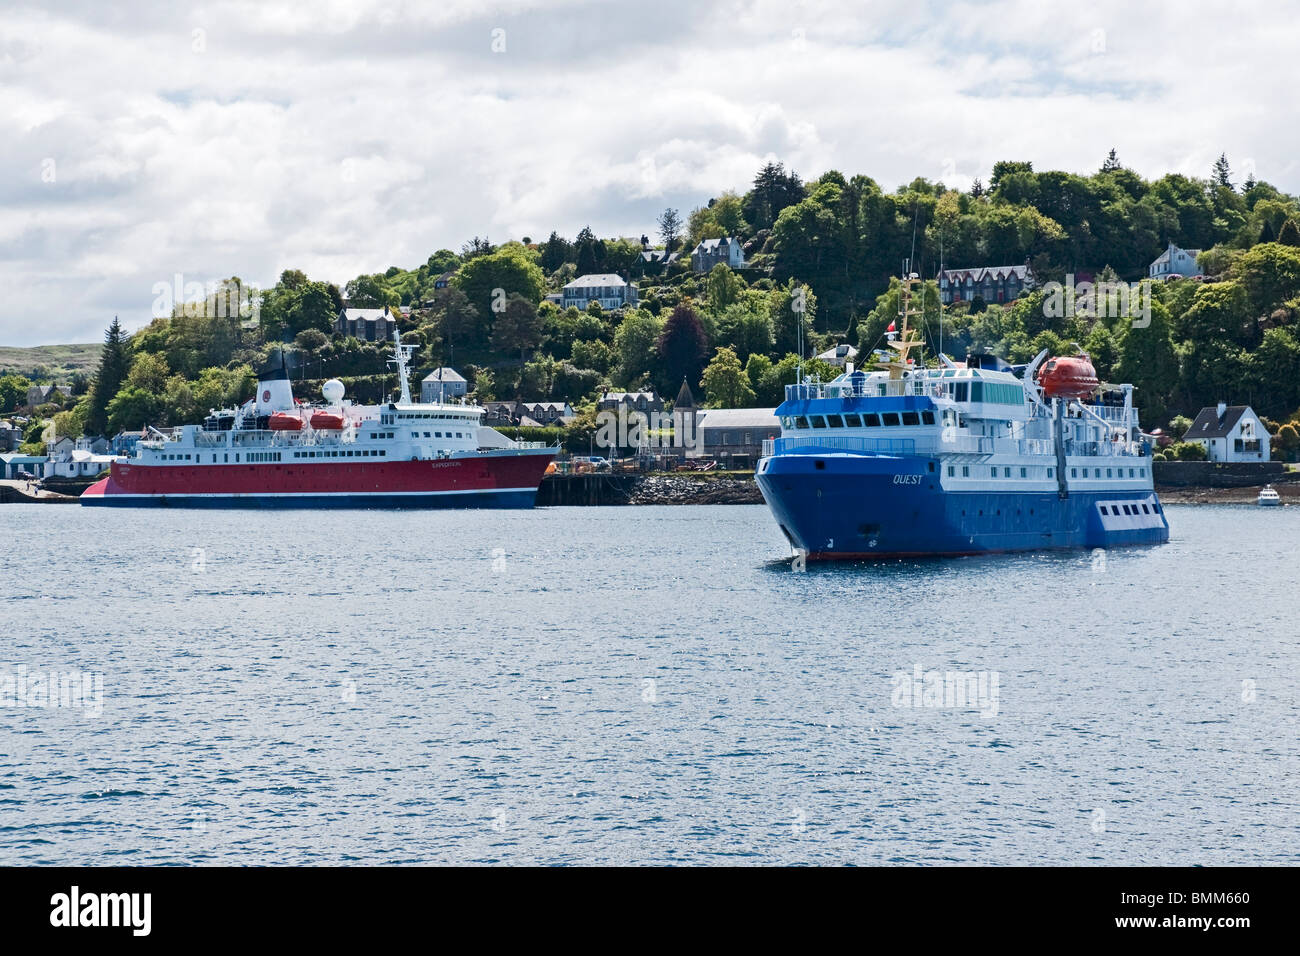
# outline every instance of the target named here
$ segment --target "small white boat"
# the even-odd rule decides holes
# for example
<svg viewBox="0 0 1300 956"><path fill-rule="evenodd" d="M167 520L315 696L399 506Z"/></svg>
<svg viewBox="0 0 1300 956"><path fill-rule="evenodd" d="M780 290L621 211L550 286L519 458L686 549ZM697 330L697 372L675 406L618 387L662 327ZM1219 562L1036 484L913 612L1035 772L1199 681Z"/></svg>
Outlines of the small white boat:
<svg viewBox="0 0 1300 956"><path fill-rule="evenodd" d="M1278 492L1269 484L1264 487L1260 492L1257 498L1257 506L1281 506L1281 501Z"/></svg>

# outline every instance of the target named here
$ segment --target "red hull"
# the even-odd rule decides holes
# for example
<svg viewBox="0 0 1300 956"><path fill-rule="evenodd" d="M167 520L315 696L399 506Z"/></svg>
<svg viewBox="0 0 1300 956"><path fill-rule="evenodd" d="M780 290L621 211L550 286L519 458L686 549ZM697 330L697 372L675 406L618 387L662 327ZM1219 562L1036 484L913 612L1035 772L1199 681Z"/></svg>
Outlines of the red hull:
<svg viewBox="0 0 1300 956"><path fill-rule="evenodd" d="M399 496L428 497L504 493L535 493L552 454L492 454L462 458L410 461L177 465L157 466L115 461L109 477L91 486L82 496L83 503L107 503L108 499L298 498L302 499L349 498L364 500Z"/></svg>

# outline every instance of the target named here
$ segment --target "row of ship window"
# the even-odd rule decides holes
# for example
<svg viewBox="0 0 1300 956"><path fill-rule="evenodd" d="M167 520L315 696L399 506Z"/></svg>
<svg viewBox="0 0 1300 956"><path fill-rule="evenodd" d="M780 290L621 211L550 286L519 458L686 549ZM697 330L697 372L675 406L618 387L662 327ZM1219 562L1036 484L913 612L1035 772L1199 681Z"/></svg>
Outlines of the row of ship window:
<svg viewBox="0 0 1300 956"><path fill-rule="evenodd" d="M1113 469L1108 467L1105 471L1105 478L1125 478L1123 468ZM1145 468L1128 468L1128 478L1145 477ZM1002 477L1008 478L1012 477L1012 468L1004 466L1002 470ZM995 466L990 468L990 477L999 478L999 468ZM947 477L955 477L955 466L947 465ZM970 466L962 465L962 477L970 477ZM1019 467L1019 478L1028 478L1026 467ZM1071 468L1071 478L1079 478L1079 468ZM1095 468L1093 477L1102 478L1102 468ZM1048 467L1047 472L1048 479L1054 477L1054 468ZM1083 478L1088 478L1088 469L1083 467ZM1118 471L1118 476L1112 473Z"/></svg>
<svg viewBox="0 0 1300 956"><path fill-rule="evenodd" d="M300 459L362 457L386 457L386 451L382 449L373 450L367 449L353 450L321 451L294 451L293 458ZM243 463L281 462L283 452L246 452L243 457ZM175 461L200 461L202 456L176 453L160 455L160 460ZM230 463L230 453L223 453L223 463ZM235 463L241 463L241 453L235 453ZM217 456L213 453L211 462L216 463Z"/></svg>
<svg viewBox="0 0 1300 956"><path fill-rule="evenodd" d="M1111 468L1105 468L1105 478L1119 477L1120 479L1125 477L1124 468L1113 469ZM1133 478L1137 477L1146 478L1146 472L1144 467L1136 469L1131 467L1128 470L1127 478ZM1082 476L1078 474L1079 469L1075 468L1071 468L1071 478L1077 477L1088 478L1088 470L1086 467L1082 469ZM1095 468L1093 478L1102 478L1102 468ZM1111 475L1113 470L1119 473L1116 475Z"/></svg>
<svg viewBox="0 0 1300 956"><path fill-rule="evenodd" d="M927 410L919 412L914 411L875 413L853 413L800 416L782 416L781 422L784 428L808 429L855 427L885 427L931 425L935 424L934 411Z"/></svg>
<svg viewBox="0 0 1300 956"><path fill-rule="evenodd" d="M970 477L970 465L961 465L962 473L962 477ZM1008 478L1012 477L1012 467L1003 467L1003 477ZM947 477L955 477L955 466L947 465ZM1019 478L1028 478L1026 467L1019 467ZM994 478L999 477L997 467L990 467L990 476ZM1054 478L1054 468L1050 466L1047 470L1047 478Z"/></svg>
<svg viewBox="0 0 1300 956"><path fill-rule="evenodd" d="M462 432L457 432L453 435L449 430L444 437L441 431L431 433L427 431L422 433L424 438L428 438L432 437L437 438L453 438L463 438ZM416 431L411 431L411 437L417 439L421 437L421 433Z"/></svg>
<svg viewBox="0 0 1300 956"><path fill-rule="evenodd" d="M1139 504L1124 504L1100 505L1100 514L1105 515L1118 516L1122 514L1131 516L1138 515L1140 506L1142 514L1148 514L1159 513L1159 505Z"/></svg>

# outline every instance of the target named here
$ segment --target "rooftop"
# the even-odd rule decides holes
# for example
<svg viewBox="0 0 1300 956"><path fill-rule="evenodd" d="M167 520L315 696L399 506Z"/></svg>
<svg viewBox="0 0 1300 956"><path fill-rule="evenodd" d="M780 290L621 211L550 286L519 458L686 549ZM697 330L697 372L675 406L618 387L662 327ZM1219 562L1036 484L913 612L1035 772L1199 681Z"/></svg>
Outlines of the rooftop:
<svg viewBox="0 0 1300 956"><path fill-rule="evenodd" d="M588 274L576 278L565 285L563 289L578 288L586 288L600 286L620 286L628 284L618 274Z"/></svg>
<svg viewBox="0 0 1300 956"><path fill-rule="evenodd" d="M780 427L774 408L739 408L737 409L703 409L698 413L697 426L703 428L743 428L747 427L758 428Z"/></svg>
<svg viewBox="0 0 1300 956"><path fill-rule="evenodd" d="M1183 437L1184 441L1223 438L1228 435L1247 411L1251 411L1250 406L1227 406L1222 417L1219 416L1218 407L1203 407Z"/></svg>

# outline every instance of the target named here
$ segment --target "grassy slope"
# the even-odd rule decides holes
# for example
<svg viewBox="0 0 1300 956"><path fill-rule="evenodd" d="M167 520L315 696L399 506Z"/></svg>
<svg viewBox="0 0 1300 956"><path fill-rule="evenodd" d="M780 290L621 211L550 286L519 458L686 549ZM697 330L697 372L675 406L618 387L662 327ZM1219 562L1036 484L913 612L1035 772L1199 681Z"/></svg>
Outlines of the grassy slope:
<svg viewBox="0 0 1300 956"><path fill-rule="evenodd" d="M57 381L66 380L74 371L93 372L97 366L102 348L102 343L56 345L25 348L0 346L0 375L12 372L28 376L37 366L46 366Z"/></svg>

